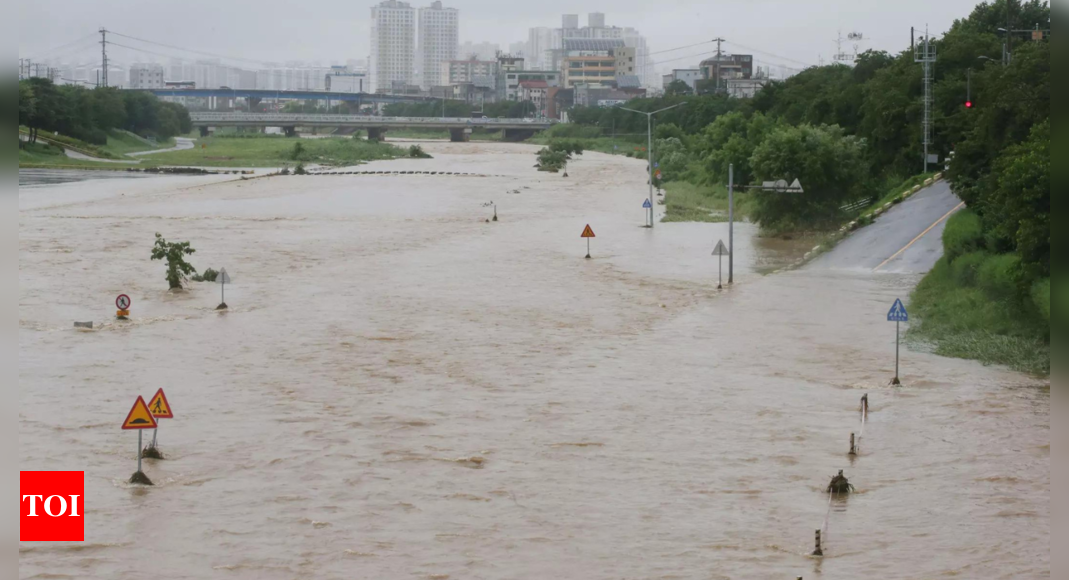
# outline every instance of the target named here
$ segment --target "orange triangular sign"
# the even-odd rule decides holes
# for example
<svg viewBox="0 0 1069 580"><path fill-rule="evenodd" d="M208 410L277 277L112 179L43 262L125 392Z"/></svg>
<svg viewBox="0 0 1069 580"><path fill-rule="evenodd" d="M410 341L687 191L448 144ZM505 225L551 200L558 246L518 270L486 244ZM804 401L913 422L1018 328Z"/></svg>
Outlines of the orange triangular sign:
<svg viewBox="0 0 1069 580"><path fill-rule="evenodd" d="M139 396L123 424L122 430L153 429L157 427L157 422L150 412L143 398Z"/></svg>
<svg viewBox="0 0 1069 580"><path fill-rule="evenodd" d="M153 417L158 419L167 418L169 419L174 418L173 413L170 407L163 389L161 387L151 400L148 405L150 412Z"/></svg>
<svg viewBox="0 0 1069 580"><path fill-rule="evenodd" d="M596 237L590 225L588 224L585 228L583 232L581 237L584 238L592 238Z"/></svg>

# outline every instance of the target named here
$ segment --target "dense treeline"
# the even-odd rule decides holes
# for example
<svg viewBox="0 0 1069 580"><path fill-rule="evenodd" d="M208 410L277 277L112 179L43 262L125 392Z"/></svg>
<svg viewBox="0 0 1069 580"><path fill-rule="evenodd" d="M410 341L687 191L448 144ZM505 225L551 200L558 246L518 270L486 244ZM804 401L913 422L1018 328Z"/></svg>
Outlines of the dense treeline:
<svg viewBox="0 0 1069 580"><path fill-rule="evenodd" d="M923 73L910 48L897 55L871 51L861 55L855 67L831 66L812 68L784 82L773 82L749 101L710 95L674 95L631 102L629 108L652 111L685 102L685 106L658 114L655 150L667 180L727 182L727 167L734 163L737 182L800 178L806 187L805 201L781 195L758 196L759 210L753 216L769 229L818 227L838 223L837 202L872 195L884 185L922 172ZM1021 251L1024 267L1038 276L1049 275L1049 243L1038 243L1035 236L1049 237L1049 191L1025 203L1021 195L1022 184L1007 184L1005 174L992 170L998 167L1024 169L1017 159L1026 153L1018 146L1035 149L1045 133L1035 128L1050 119L1050 40L1033 41L1030 34L1001 35L1000 30L1050 29L1050 7L1040 0L997 0L980 4L968 18L957 21L945 35L934 42L939 55L934 74L933 152L943 159L953 155L948 176L958 194L981 217L992 252ZM576 108L571 111L572 122L597 129L602 134L645 134L645 117L614 108ZM1004 40L1010 43L1012 58L1006 67L1000 62ZM971 98L974 108L966 108L965 101Z"/></svg>
<svg viewBox="0 0 1069 580"><path fill-rule="evenodd" d="M164 139L189 132L193 129L188 111L181 105L161 101L151 94L103 87L92 89L71 85L59 86L45 78L33 78L19 83L19 125L29 127L33 141L40 129L75 138L96 145L106 145L108 130L124 129L145 137Z"/></svg>

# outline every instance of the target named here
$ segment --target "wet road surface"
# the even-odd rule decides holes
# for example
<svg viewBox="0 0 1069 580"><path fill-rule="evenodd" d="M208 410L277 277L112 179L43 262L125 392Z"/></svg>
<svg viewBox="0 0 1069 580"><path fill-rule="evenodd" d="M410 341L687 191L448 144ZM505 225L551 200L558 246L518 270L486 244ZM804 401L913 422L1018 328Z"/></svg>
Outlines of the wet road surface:
<svg viewBox="0 0 1069 580"><path fill-rule="evenodd" d="M946 181L940 181L912 196L908 201L892 207L871 225L861 229L840 243L832 250L814 260L807 268L814 269L834 269L889 273L924 273L930 270L942 255L942 233L949 217L964 207L961 201L951 191Z"/></svg>

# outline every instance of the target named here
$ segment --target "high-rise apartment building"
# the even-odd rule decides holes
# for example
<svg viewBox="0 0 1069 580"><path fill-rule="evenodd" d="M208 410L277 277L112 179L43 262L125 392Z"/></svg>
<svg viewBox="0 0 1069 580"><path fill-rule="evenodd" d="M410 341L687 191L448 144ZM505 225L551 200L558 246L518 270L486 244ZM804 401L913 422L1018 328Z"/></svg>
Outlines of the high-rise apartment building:
<svg viewBox="0 0 1069 580"><path fill-rule="evenodd" d="M416 12L408 3L397 0L386 0L371 8L371 56L369 66L371 88L373 92L388 92L397 83L404 85L412 85L415 74Z"/></svg>
<svg viewBox="0 0 1069 580"><path fill-rule="evenodd" d="M457 59L459 44L459 20L458 11L453 8L444 8L441 1L435 1L429 7L419 8L419 27L417 57L418 68L417 73L418 84L425 90L439 84L442 76L442 65Z"/></svg>

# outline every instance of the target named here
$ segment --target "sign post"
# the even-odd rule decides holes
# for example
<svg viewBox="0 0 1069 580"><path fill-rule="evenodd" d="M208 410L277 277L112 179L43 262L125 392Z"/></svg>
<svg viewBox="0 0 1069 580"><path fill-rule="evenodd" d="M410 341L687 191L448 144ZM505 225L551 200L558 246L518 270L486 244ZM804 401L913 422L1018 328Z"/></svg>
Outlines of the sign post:
<svg viewBox="0 0 1069 580"><path fill-rule="evenodd" d="M160 419L172 419L174 416L165 394L161 387L150 401L148 405L150 414L157 420L157 425ZM153 439L149 448L144 451L143 456L156 459L164 459L163 455L159 451L157 447L157 442L158 426L154 430Z"/></svg>
<svg viewBox="0 0 1069 580"><path fill-rule="evenodd" d="M217 278L221 287L221 304L217 308L217 310L225 310L229 308L225 302L225 285L231 282L231 280L225 268L222 268L219 272Z"/></svg>
<svg viewBox="0 0 1069 580"><path fill-rule="evenodd" d="M115 304L117 308L117 318L121 320L126 320L130 314L129 310L132 301L128 295L120 294L116 299Z"/></svg>
<svg viewBox="0 0 1069 580"><path fill-rule="evenodd" d="M723 290L723 257L726 255L730 255L730 252L721 239L711 254L719 257L720 269L718 288L718 290Z"/></svg>
<svg viewBox="0 0 1069 580"><path fill-rule="evenodd" d="M137 471L130 479L130 483L134 484L149 485L154 485L142 471L142 447L143 443L142 434L143 430L148 429L156 429L158 425L156 421L142 397L138 397L122 425L123 430L138 430Z"/></svg>
<svg viewBox="0 0 1069 580"><path fill-rule="evenodd" d="M895 386L901 386L901 382L899 377L900 359L900 326L902 322L908 322L909 318L908 313L904 305L900 299L897 299L888 314L887 321L896 323L896 365L895 376L891 384Z"/></svg>
<svg viewBox="0 0 1069 580"><path fill-rule="evenodd" d="M590 248L590 240L595 237L596 237L589 223L585 228L581 236L587 240L588 250L585 259L591 259Z"/></svg>
<svg viewBox="0 0 1069 580"><path fill-rule="evenodd" d="M648 211L648 223L652 223L653 219L653 206L650 200L646 199L643 203L642 207Z"/></svg>

